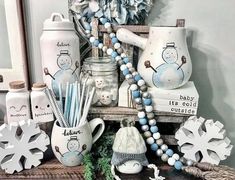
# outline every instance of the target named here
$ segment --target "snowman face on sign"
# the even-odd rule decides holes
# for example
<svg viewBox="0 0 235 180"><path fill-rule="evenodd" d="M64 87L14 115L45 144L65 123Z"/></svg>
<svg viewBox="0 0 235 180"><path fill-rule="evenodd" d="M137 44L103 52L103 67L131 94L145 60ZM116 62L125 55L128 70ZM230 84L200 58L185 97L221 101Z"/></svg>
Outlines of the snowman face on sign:
<svg viewBox="0 0 235 180"><path fill-rule="evenodd" d="M67 144L67 149L71 152L78 151L78 150L80 146L80 145L76 136L71 136Z"/></svg>
<svg viewBox="0 0 235 180"><path fill-rule="evenodd" d="M105 80L104 79L100 77L101 78L96 78L95 80L95 84L96 88L101 89L105 87Z"/></svg>
<svg viewBox="0 0 235 180"><path fill-rule="evenodd" d="M107 91L103 91L101 94L100 98L100 102L104 105L110 105L112 102L112 94L111 93Z"/></svg>
<svg viewBox="0 0 235 180"><path fill-rule="evenodd" d="M68 52L68 50L61 50L59 56L58 54L57 63L60 69L65 70L70 69L72 65L72 60Z"/></svg>
<svg viewBox="0 0 235 180"><path fill-rule="evenodd" d="M171 64L169 63L174 63L176 62L178 58L178 54L174 43L167 43L167 44L162 53L162 57L165 62Z"/></svg>

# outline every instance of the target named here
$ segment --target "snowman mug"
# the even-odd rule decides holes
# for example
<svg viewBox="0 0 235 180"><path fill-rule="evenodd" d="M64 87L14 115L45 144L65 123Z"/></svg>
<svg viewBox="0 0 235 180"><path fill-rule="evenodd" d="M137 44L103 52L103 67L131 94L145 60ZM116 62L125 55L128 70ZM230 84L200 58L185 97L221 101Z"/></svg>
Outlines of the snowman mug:
<svg viewBox="0 0 235 180"><path fill-rule="evenodd" d="M67 127L69 128L59 126L58 120L55 121L54 124L51 137L51 144L53 152L57 159L65 166L76 166L81 164L84 154L85 154L90 151L93 143L95 143L102 134L105 128L105 125L103 120L99 118L96 118L79 127ZM92 133L99 124L100 126L96 134L92 138Z"/></svg>

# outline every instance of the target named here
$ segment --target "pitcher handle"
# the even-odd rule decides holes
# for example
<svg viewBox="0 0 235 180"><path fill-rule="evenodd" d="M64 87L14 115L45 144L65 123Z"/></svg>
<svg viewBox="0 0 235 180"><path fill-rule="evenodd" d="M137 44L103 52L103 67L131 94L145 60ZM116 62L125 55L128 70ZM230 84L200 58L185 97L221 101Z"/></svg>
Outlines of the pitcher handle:
<svg viewBox="0 0 235 180"><path fill-rule="evenodd" d="M94 136L92 142L93 143L95 143L97 141L104 131L105 127L105 125L104 121L100 118L96 118L90 121L89 122L90 127L92 132L93 132L98 125L102 125L101 126L98 131Z"/></svg>
<svg viewBox="0 0 235 180"><path fill-rule="evenodd" d="M131 31L124 28L119 28L121 29L118 29L116 34L119 41L129 44L136 46L144 50L146 46L147 42L147 39L142 37L135 34Z"/></svg>

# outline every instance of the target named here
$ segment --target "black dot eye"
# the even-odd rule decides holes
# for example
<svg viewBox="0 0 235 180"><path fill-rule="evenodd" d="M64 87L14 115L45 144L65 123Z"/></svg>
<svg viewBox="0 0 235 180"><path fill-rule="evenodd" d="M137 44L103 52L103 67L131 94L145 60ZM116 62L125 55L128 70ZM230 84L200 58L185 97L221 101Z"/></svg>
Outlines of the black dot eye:
<svg viewBox="0 0 235 180"><path fill-rule="evenodd" d="M38 107L36 104L35 108L37 109Z"/></svg>
<svg viewBox="0 0 235 180"><path fill-rule="evenodd" d="M50 106L48 103L47 107L49 108Z"/></svg>

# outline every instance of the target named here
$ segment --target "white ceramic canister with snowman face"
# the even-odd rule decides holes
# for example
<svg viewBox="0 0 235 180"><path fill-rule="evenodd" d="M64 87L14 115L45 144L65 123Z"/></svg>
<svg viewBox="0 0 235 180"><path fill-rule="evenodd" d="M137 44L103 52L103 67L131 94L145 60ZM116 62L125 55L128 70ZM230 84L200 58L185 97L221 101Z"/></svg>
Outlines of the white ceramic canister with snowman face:
<svg viewBox="0 0 235 180"><path fill-rule="evenodd" d="M6 123L17 122L21 121L22 120L27 120L31 118L30 110L29 93L27 89L25 87L25 82L21 81L14 81L9 83L10 88L9 91L6 96L6 100L7 118Z"/></svg>
<svg viewBox="0 0 235 180"><path fill-rule="evenodd" d="M73 23L67 19L64 19L63 15L58 13L53 13L50 18L45 20L43 27L43 34L41 35L40 42L42 62L43 74L43 78L48 87L53 90L54 93L58 98L59 94L59 86L62 85L62 93L65 97L66 85L67 82L72 83L77 81L80 70L80 48L78 35L76 34Z"/></svg>
<svg viewBox="0 0 235 180"><path fill-rule="evenodd" d="M45 88L47 87L45 83L34 83L33 85L31 95L30 93L31 99L31 107L33 119L34 120L40 123L42 123L49 122L54 120L54 117L52 109L44 91Z"/></svg>

